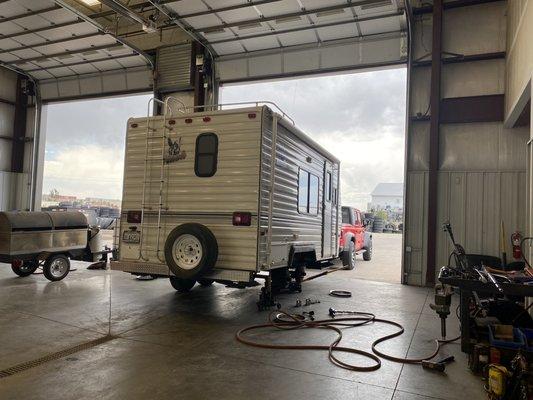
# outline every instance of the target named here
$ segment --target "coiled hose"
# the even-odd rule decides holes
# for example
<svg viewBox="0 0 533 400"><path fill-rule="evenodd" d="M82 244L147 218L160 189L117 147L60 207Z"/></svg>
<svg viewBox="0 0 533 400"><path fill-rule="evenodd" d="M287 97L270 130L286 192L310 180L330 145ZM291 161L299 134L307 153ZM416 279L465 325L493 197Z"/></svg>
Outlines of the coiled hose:
<svg viewBox="0 0 533 400"><path fill-rule="evenodd" d="M431 355L421 358L403 358L389 355L377 349L378 344L404 334L404 329L402 325L391 320L376 318L375 314L364 312L352 312L353 317L335 318L311 321L305 320L284 311L270 312L267 323L249 326L239 330L236 334L236 340L244 344L260 348L294 350L327 350L329 360L335 365L348 370L366 372L378 370L381 366L381 358L395 362L413 364L418 364L432 359L437 356L442 346L459 339L459 337L448 340L435 340L436 346L435 350ZM337 337L328 345L281 345L259 342L248 339L243 333L272 327L283 330L308 329L312 328L333 330L337 333ZM395 332L377 339L372 343L372 353L370 352L350 347L339 346L343 336L341 327L356 327L377 322L393 325L399 329ZM335 356L336 352L356 354L364 357L372 361L372 365L368 366L352 364L340 360Z"/></svg>

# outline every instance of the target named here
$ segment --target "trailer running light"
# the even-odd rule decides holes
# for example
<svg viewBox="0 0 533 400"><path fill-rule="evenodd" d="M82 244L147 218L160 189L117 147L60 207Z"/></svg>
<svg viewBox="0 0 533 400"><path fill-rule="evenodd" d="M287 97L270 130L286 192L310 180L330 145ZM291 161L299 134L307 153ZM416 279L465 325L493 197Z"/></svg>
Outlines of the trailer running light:
<svg viewBox="0 0 533 400"><path fill-rule="evenodd" d="M209 122L211 121L211 117L207 116L205 116L204 118L203 116L203 121L205 122Z"/></svg>
<svg viewBox="0 0 533 400"><path fill-rule="evenodd" d="M138 126L138 124L136 123L132 123L131 126L131 128L137 128Z"/></svg>
<svg viewBox="0 0 533 400"><path fill-rule="evenodd" d="M169 125L174 125L175 124L175 120L171 119L173 120L170 120L168 121Z"/></svg>
<svg viewBox="0 0 533 400"><path fill-rule="evenodd" d="M185 121L186 124L189 124L193 122L194 121L190 118L186 118Z"/></svg>
<svg viewBox="0 0 533 400"><path fill-rule="evenodd" d="M251 224L251 213L247 212L234 212L233 215L233 225L236 226L250 226Z"/></svg>
<svg viewBox="0 0 533 400"><path fill-rule="evenodd" d="M140 211L128 211L127 214L127 222L130 223L141 223L142 221L142 212Z"/></svg>
<svg viewBox="0 0 533 400"><path fill-rule="evenodd" d="M254 119L256 118L256 114L254 113L249 113L248 116L249 119Z"/></svg>

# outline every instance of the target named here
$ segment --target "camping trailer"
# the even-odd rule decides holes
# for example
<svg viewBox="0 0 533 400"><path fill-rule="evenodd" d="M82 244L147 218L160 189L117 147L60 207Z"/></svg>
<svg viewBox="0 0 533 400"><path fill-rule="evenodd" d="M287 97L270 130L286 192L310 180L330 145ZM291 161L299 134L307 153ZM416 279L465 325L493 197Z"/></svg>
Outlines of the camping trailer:
<svg viewBox="0 0 533 400"><path fill-rule="evenodd" d="M129 119L127 125L124 177L118 260L111 262L111 268L135 274L169 276L173 287L180 291L187 291L197 282L205 286L215 281L245 286L256 284L254 277L265 275L270 286L298 285L306 264L329 260L338 257L339 215L339 160L300 131L286 115L274 112L270 107L256 103L253 107L224 109L218 105L214 111L187 112Z"/></svg>

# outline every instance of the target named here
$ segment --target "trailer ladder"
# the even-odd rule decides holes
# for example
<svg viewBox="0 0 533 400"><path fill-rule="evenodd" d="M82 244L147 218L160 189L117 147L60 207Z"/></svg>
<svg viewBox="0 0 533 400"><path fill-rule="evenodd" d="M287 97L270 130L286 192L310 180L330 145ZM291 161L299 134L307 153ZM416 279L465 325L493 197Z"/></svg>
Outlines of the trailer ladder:
<svg viewBox="0 0 533 400"><path fill-rule="evenodd" d="M146 121L146 133L145 156L144 160L145 164L144 171L142 196L141 203L141 222L140 241L139 258L145 261L150 261L143 253L143 250L155 250L158 260L165 263L165 259L160 256L161 219L163 207L163 194L165 181L165 150L166 142L169 137L168 132L171 128L167 126L167 118L172 112L169 101L173 101L184 109L185 105L177 99L169 96L163 101L152 97L148 102L148 107ZM145 224L145 212L153 210L153 207L157 207L157 236L155 248L143 247L144 232L148 229L148 224ZM155 122L150 117L150 109L151 105L159 102L163 107L163 130L160 136L155 136L156 128L150 128L150 121ZM151 184L155 182L159 182L158 203L151 203L146 201L146 184ZM161 153L160 157L149 157L149 143L151 139L161 139ZM147 178L147 172L149 168L151 173L151 161L160 161L160 170L159 179L155 180Z"/></svg>

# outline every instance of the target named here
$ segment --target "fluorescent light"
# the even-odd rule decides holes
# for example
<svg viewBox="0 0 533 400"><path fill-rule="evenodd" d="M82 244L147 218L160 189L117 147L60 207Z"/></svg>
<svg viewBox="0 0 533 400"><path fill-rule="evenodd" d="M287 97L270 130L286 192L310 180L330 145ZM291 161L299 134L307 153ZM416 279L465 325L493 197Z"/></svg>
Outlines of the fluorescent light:
<svg viewBox="0 0 533 400"><path fill-rule="evenodd" d="M81 2L89 6L95 6L101 3L100 2L99 0L81 0Z"/></svg>

